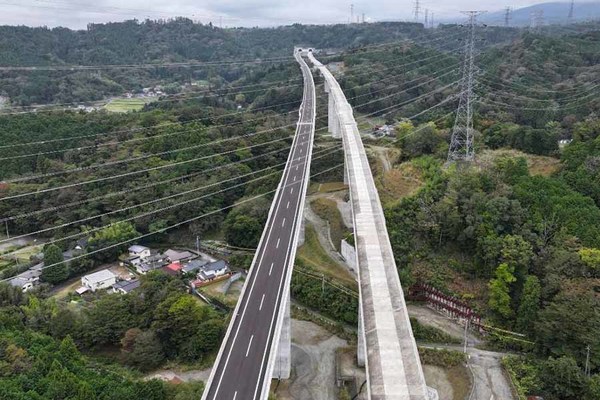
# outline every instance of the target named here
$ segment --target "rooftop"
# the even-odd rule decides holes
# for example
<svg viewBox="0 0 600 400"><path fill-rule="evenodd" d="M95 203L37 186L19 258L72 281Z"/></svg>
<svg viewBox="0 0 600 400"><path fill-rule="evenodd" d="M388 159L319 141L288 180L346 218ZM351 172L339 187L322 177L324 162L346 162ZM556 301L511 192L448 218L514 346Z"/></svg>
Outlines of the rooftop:
<svg viewBox="0 0 600 400"><path fill-rule="evenodd" d="M129 252L134 253L140 253L144 251L149 250L149 248L145 246L139 245L133 245L128 248L128 250Z"/></svg>
<svg viewBox="0 0 600 400"><path fill-rule="evenodd" d="M85 275L83 279L87 279L89 281L96 282L100 282L111 279L116 278L116 275L108 269L104 269L91 274Z"/></svg>
<svg viewBox="0 0 600 400"><path fill-rule="evenodd" d="M205 265L202 269L202 270L207 271L215 271L223 269L228 267L227 263L223 260L219 260Z"/></svg>
<svg viewBox="0 0 600 400"><path fill-rule="evenodd" d="M141 285L141 281L137 279L133 280L127 281L120 281L113 285L113 289L115 290L119 290L119 289L128 293L139 287Z"/></svg>
<svg viewBox="0 0 600 400"><path fill-rule="evenodd" d="M183 273L184 272L191 272L199 270L201 268L208 263L206 260L201 259L197 259L192 261L191 261L182 268Z"/></svg>

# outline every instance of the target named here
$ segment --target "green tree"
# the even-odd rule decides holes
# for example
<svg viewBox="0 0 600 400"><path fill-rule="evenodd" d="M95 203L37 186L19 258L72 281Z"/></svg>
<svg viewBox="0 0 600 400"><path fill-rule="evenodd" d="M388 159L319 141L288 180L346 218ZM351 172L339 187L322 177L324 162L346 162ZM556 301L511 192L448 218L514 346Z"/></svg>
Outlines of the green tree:
<svg viewBox="0 0 600 400"><path fill-rule="evenodd" d="M578 251L578 253L583 263L593 270L597 270L600 271L600 249L590 248L583 248Z"/></svg>
<svg viewBox="0 0 600 400"><path fill-rule="evenodd" d="M45 267L42 271L41 279L46 282L53 284L59 283L67 279L69 275L69 270L67 265L64 261L62 250L57 246L52 244L52 245L47 246L44 252L44 263Z"/></svg>
<svg viewBox="0 0 600 400"><path fill-rule="evenodd" d="M225 232L228 243L235 246L251 248L257 246L260 235L262 231L262 227L259 221L253 217L245 215L234 215L230 217L228 216L225 222Z"/></svg>
<svg viewBox="0 0 600 400"><path fill-rule="evenodd" d="M579 400L583 398L586 392L586 383L585 378L575 359L566 356L558 358L550 357L542 366L540 373L540 378L546 398L550 400Z"/></svg>
<svg viewBox="0 0 600 400"><path fill-rule="evenodd" d="M490 291L489 300L489 308L505 319L510 319L513 315L513 309L511 308L510 287L511 284L517 280L514 275L514 267L506 263L502 263L497 267L495 274L495 278L490 281L489 286Z"/></svg>
<svg viewBox="0 0 600 400"><path fill-rule="evenodd" d="M132 365L143 371L151 370L159 366L163 363L165 356L159 340L154 331L148 330L150 331L143 331L136 336L132 351L127 354L127 362Z"/></svg>
<svg viewBox="0 0 600 400"><path fill-rule="evenodd" d="M540 303L541 291L541 287L538 277L531 275L526 279L517 315L516 326L517 330L530 334L534 332L534 325L537 319Z"/></svg>

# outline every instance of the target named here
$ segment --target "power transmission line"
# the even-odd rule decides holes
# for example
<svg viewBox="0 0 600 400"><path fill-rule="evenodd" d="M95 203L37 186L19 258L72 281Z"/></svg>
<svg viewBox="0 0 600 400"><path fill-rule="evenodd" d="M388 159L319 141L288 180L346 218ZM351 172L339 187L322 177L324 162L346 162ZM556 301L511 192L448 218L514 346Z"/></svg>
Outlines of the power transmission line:
<svg viewBox="0 0 600 400"><path fill-rule="evenodd" d="M211 211L166 227L160 230L162 232L173 229L208 216L216 214L232 208L236 206L250 202L266 196L276 192L278 190L276 189L242 200L234 204ZM151 236L159 232L159 231L155 231L140 235L136 237L108 246L71 258L69 262L84 258L94 254L122 246L129 243ZM324 174L343 166L343 164L339 164L330 168L311 175L311 178ZM59 262L48 265L44 265L41 269L42 270L58 265L62 264L64 261ZM286 188L300 183L302 181L297 181L281 187L282 188ZM7 282L15 277L11 277L0 280L0 282Z"/></svg>
<svg viewBox="0 0 600 400"><path fill-rule="evenodd" d="M476 17L482 13L481 11L468 11L465 13L469 16L468 35L465 41L463 71L463 76L460 83L461 90L459 96L459 104L451 139L448 155L448 162L463 161L472 161L474 157L473 136L473 94L475 69L474 62L474 48Z"/></svg>

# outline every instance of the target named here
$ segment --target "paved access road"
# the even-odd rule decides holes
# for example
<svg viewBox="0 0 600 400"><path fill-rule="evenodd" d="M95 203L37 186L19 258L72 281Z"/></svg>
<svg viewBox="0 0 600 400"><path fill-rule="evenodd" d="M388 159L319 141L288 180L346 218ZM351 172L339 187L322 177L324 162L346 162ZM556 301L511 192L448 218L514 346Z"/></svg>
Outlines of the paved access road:
<svg viewBox="0 0 600 400"><path fill-rule="evenodd" d="M284 311L282 306L288 298L283 296L290 277L298 236L300 219L308 181L314 131L314 111L315 87L310 70L298 53L296 57L301 66L304 79L304 98L300 110L300 117L290 155L279 187L274 198L268 220L244 288L209 380L203 398L207 400L245 400L266 398L270 382L268 366L270 353L278 345L275 341L277 319Z"/></svg>

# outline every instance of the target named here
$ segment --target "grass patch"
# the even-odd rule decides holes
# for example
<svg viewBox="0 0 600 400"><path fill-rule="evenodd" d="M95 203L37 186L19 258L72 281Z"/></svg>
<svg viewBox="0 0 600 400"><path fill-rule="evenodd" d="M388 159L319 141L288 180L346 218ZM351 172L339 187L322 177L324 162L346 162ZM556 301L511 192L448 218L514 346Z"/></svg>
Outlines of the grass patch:
<svg viewBox="0 0 600 400"><path fill-rule="evenodd" d="M328 193L340 191L349 189L348 188L348 186L342 182L325 182L327 183L322 183L318 184L317 191L321 193Z"/></svg>
<svg viewBox="0 0 600 400"><path fill-rule="evenodd" d="M466 354L458 351L442 349L433 349L429 348L419 347L418 349L421 361L423 364L439 366L440 367L452 367L460 365L464 365L466 362Z"/></svg>
<svg viewBox="0 0 600 400"><path fill-rule="evenodd" d="M450 335L440 329L433 327L421 324L416 318L410 316L410 320L414 336L417 341L420 341L432 343L455 344L461 343L461 340Z"/></svg>
<svg viewBox="0 0 600 400"><path fill-rule="evenodd" d="M232 308L236 306L237 301L244 283L244 279L242 279L232 284L227 294L222 293L222 289L227 280L220 281L210 285L204 286L199 291L203 293L210 297L215 299Z"/></svg>
<svg viewBox="0 0 600 400"><path fill-rule="evenodd" d="M354 277L342 266L333 260L322 247L318 239L317 233L312 225L307 224L305 231L305 243L297 250L297 257L304 265L308 266L325 275L334 279L350 284L354 287L356 284Z"/></svg>
<svg viewBox="0 0 600 400"><path fill-rule="evenodd" d="M529 172L532 175L550 176L560 169L560 159L552 157L528 154L514 149L500 149L498 150L484 150L480 156L480 162L485 165L490 165L496 158L508 156L512 158L520 157L524 157L527 161Z"/></svg>
<svg viewBox="0 0 600 400"><path fill-rule="evenodd" d="M129 99L124 97L123 99L114 99L104 106L107 111L114 112L118 112L123 113L133 111L138 111L142 109L146 104L151 102L154 100L151 98L133 98Z"/></svg>
<svg viewBox="0 0 600 400"><path fill-rule="evenodd" d="M379 181L379 192L382 202L386 205L394 203L400 199L414 194L423 184L422 175L418 169L411 162L406 162L388 171L383 173Z"/></svg>
<svg viewBox="0 0 600 400"><path fill-rule="evenodd" d="M335 201L327 198L317 198L310 203L312 209L319 217L329 222L331 240L333 243L336 250L340 251L341 241L346 236L346 229L340 212Z"/></svg>

